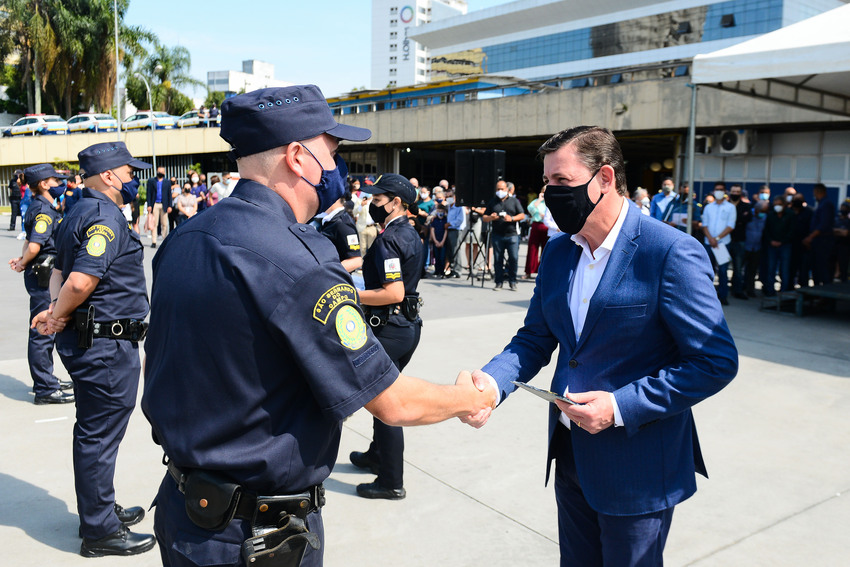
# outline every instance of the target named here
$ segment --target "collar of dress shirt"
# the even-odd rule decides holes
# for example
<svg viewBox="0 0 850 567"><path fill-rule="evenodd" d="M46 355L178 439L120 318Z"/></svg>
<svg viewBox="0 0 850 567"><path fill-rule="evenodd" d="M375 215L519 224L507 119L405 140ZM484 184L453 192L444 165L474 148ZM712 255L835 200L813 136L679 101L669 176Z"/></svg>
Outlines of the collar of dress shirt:
<svg viewBox="0 0 850 567"><path fill-rule="evenodd" d="M618 237L627 214L630 203L628 199L623 198L620 212L616 222L604 240L596 250L590 251L588 243L584 237L578 234L570 236L572 240L582 248L583 254L588 255L589 259L593 260L597 260L610 252L613 248Z"/></svg>
<svg viewBox="0 0 850 567"><path fill-rule="evenodd" d="M323 225L328 222L337 215L345 210L345 207L341 207L329 213L328 212L324 218L323 216L322 223Z"/></svg>

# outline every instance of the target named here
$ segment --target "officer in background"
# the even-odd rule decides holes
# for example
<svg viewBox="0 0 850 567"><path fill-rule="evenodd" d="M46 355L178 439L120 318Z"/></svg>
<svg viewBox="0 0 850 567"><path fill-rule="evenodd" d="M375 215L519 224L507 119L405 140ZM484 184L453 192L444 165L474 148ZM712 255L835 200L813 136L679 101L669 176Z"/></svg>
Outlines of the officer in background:
<svg viewBox="0 0 850 567"><path fill-rule="evenodd" d="M76 495L82 541L80 554L86 557L139 554L153 548L156 539L151 535L131 533L127 527L142 520L145 510L140 507L125 509L115 503L114 477L117 452L136 402L140 370L138 343L145 335L146 324L142 323L149 310L143 266L143 251L139 235L130 229L120 207L135 200L139 184L133 171L151 166L133 158L122 141L91 145L78 154L81 169L85 171L85 187L82 198L64 219L56 233L57 260L51 288L55 303L51 311L39 314L32 323L42 332L59 331L56 338L57 349L74 382L77 405L73 450Z"/></svg>
<svg viewBox="0 0 850 567"><path fill-rule="evenodd" d="M412 357L420 339L422 322L419 316L419 296L417 290L424 260L424 251L417 232L407 220L407 210L417 197L416 188L403 176L396 174L384 174L364 190L373 194L369 215L384 228L365 255L363 271L365 290L360 293L360 301L373 332L399 371L403 370ZM407 496L403 484L403 459L404 441L402 428L387 424L375 417L373 440L366 452L352 452L349 459L356 467L373 471L377 476L376 481L357 485L357 494L363 498L399 500Z"/></svg>
<svg viewBox="0 0 850 567"><path fill-rule="evenodd" d="M24 173L20 170L15 170L12 177L9 182L8 187L8 195L11 211L11 215L9 231L15 231L17 219L21 214L21 179Z"/></svg>
<svg viewBox="0 0 850 567"><path fill-rule="evenodd" d="M222 106L221 135L232 147L241 178L230 197L173 231L153 260L151 333L145 344L146 358L142 408L166 456L168 468L156 498L155 528L164 565L322 565L324 490L321 486L336 462L343 419L363 407L386 422L398 425L427 424L470 413L469 407L490 407L495 401L493 389L477 392L468 373L460 374L457 385L440 386L400 374L364 322L356 290L330 242L306 223L344 194L347 167L336 151L340 139L362 141L371 136L368 130L336 123L323 95L315 85L262 89L228 98ZM218 299L214 309L197 289L207 289Z"/></svg>
<svg viewBox="0 0 850 567"><path fill-rule="evenodd" d="M61 218L60 213L53 207L53 202L64 190L59 181L67 176L59 174L50 164L40 164L28 168L23 172L27 183L31 188L34 196L28 209L23 223L26 239L21 256L10 260L10 267L17 272L24 272L24 283L30 298L30 319L49 308L50 302L49 283L56 255L54 235ZM36 329L30 328L27 355L30 372L33 381L34 401L35 405L69 403L74 401L74 394L62 392L72 387L72 382L60 381L53 373L53 359L54 337L40 334Z"/></svg>
<svg viewBox="0 0 850 567"><path fill-rule="evenodd" d="M333 243L343 267L349 273L353 272L362 266L363 260L360 251L360 244L354 220L347 212L345 206L345 200L344 195L326 210L326 214L321 221L320 232L324 235Z"/></svg>

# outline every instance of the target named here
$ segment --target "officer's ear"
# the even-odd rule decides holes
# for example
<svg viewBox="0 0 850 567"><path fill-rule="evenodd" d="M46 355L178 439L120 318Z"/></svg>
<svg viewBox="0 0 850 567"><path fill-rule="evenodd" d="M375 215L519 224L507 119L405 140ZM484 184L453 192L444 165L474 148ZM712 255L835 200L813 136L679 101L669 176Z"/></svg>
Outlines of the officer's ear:
<svg viewBox="0 0 850 567"><path fill-rule="evenodd" d="M310 157L304 146L298 142L292 142L285 147L284 160L288 168L297 176L301 177L304 173L304 168L305 160Z"/></svg>

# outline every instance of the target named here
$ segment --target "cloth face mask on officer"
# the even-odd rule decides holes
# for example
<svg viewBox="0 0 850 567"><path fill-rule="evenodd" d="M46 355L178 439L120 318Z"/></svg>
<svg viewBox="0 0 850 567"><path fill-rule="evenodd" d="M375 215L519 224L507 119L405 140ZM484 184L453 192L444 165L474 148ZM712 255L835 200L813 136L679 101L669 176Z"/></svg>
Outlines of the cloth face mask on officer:
<svg viewBox="0 0 850 567"><path fill-rule="evenodd" d="M133 202L137 196L140 183L139 179L131 172L132 176L130 182L123 182L114 170L110 170L111 172L122 184L120 188L109 185L114 189L118 190L122 197L124 204L128 204Z"/></svg>
<svg viewBox="0 0 850 567"><path fill-rule="evenodd" d="M601 200L605 194L600 193L600 197L595 203L590 200L588 193L589 185L602 168L599 168L586 183L577 186L547 185L546 192L546 204L555 222L562 231L569 234L577 234L583 227L587 219Z"/></svg>
<svg viewBox="0 0 850 567"><path fill-rule="evenodd" d="M389 202L379 206L374 203L374 201L369 204L369 215L375 222L383 226L387 219L393 212L393 210L387 211L386 206L389 205L393 205L395 196L388 193L387 196L391 198Z"/></svg>
<svg viewBox="0 0 850 567"><path fill-rule="evenodd" d="M347 166L339 154L334 155L334 161L337 167L332 170L325 170L321 163L307 146L301 144L319 165L322 169L321 177L318 184L314 184L303 176L300 177L313 187L316 191L319 201L319 205L317 213L325 211L334 203L344 195L348 170Z"/></svg>

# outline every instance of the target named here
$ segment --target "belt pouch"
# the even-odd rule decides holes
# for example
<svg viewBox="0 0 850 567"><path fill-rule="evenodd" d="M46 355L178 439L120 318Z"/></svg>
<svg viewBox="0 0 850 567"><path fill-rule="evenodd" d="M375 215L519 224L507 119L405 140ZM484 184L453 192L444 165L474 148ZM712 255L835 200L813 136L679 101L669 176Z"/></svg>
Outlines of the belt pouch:
<svg viewBox="0 0 850 567"><path fill-rule="evenodd" d="M281 528L247 539L242 546L242 554L246 565L261 567L298 567L301 563L308 544L315 550L319 549L321 544L318 535L308 532L304 521L293 516L289 516L287 523Z"/></svg>
<svg viewBox="0 0 850 567"><path fill-rule="evenodd" d="M75 318L75 328L78 333L78 347L87 349L91 347L93 343L94 333L94 307L91 305L76 308L74 316Z"/></svg>
<svg viewBox="0 0 850 567"><path fill-rule="evenodd" d="M200 470L194 470L187 475L184 487L185 507L189 519L198 526L204 529L217 532L227 526L234 516L239 499L240 489L238 484L227 481L215 474Z"/></svg>

